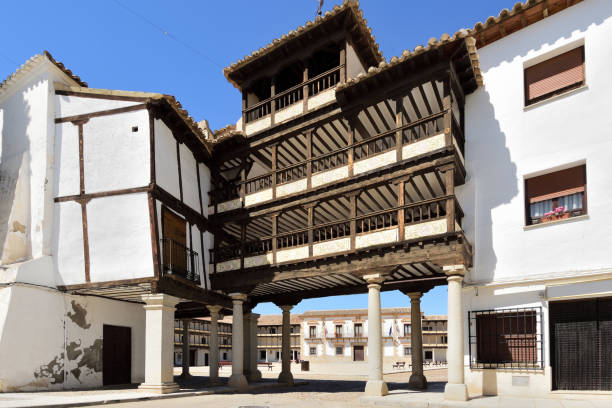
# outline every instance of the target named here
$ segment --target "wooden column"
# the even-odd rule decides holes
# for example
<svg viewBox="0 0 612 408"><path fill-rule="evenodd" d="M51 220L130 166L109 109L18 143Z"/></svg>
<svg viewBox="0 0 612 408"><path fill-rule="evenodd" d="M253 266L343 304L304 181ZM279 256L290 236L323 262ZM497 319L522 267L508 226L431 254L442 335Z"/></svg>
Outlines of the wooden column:
<svg viewBox="0 0 612 408"><path fill-rule="evenodd" d="M277 145L276 143L271 145L271 156L272 178L272 198L276 200L276 193L277 175L276 170L277 172Z"/></svg>
<svg viewBox="0 0 612 408"><path fill-rule="evenodd" d="M276 94L276 77L273 77L271 81L271 92L270 109L271 125L275 125L275 118L276 104L274 98Z"/></svg>
<svg viewBox="0 0 612 408"><path fill-rule="evenodd" d="M272 244L273 260L273 264L276 264L277 260L277 251L278 247L277 238L277 227L278 217L281 213L273 213L272 215L271 213L272 219Z"/></svg>
<svg viewBox="0 0 612 408"><path fill-rule="evenodd" d="M448 196L452 195L452 198L447 199L446 206L447 232L455 232L455 209L454 186L454 169L448 169L445 173L445 179L446 195Z"/></svg>
<svg viewBox="0 0 612 408"><path fill-rule="evenodd" d="M398 199L397 204L399 208L398 211L398 241L403 241L405 238L405 210L403 207L405 204L405 179L397 183L398 189Z"/></svg>
<svg viewBox="0 0 612 408"><path fill-rule="evenodd" d="M309 257L313 257L313 251L314 235L313 231L314 221L314 210L318 203L317 201L313 203L308 203L303 207L307 209L308 225L308 233Z"/></svg>
<svg viewBox="0 0 612 408"><path fill-rule="evenodd" d="M314 130L310 129L305 132L306 137L307 159L306 169L307 175L307 189L313 188L312 187L312 134Z"/></svg>
<svg viewBox="0 0 612 408"><path fill-rule="evenodd" d="M443 81L443 111L444 109L443 125L445 137L445 143L447 147L452 145L451 125L452 117L451 119L452 111L451 106L452 102L451 100L450 79L450 75L447 75Z"/></svg>
<svg viewBox="0 0 612 408"><path fill-rule="evenodd" d="M246 159L242 157L242 168L240 171L241 175L240 196L242 203L241 202L243 208L245 206L246 184L247 175L246 172Z"/></svg>
<svg viewBox="0 0 612 408"><path fill-rule="evenodd" d="M356 226L357 204L357 198L360 192L353 192L349 194L350 224L350 249L352 250L356 249Z"/></svg>
<svg viewBox="0 0 612 408"><path fill-rule="evenodd" d="M354 176L354 171L354 130L353 123L354 117L349 117L351 118L347 118L348 126L347 138L348 146L348 156L347 160L348 166L348 174L349 178Z"/></svg>
<svg viewBox="0 0 612 408"><path fill-rule="evenodd" d="M244 90L242 92L242 129L243 133L245 133L247 118L246 112L247 106L248 91Z"/></svg>
<svg viewBox="0 0 612 408"><path fill-rule="evenodd" d="M309 89L307 81L308 81L309 71L308 64L305 64L303 72L303 80L304 84L303 89L303 111L305 114L308 110L308 103Z"/></svg>
<svg viewBox="0 0 612 408"><path fill-rule="evenodd" d="M346 81L346 43L344 43L340 51L340 83L345 83Z"/></svg>
<svg viewBox="0 0 612 408"><path fill-rule="evenodd" d="M403 131L400 129L403 124L402 105L402 97L397 97L395 101L396 105L395 113L396 135L395 133L396 139L396 161L398 162L402 160L402 150L403 146L402 139L403 139L402 135Z"/></svg>
<svg viewBox="0 0 612 408"><path fill-rule="evenodd" d="M240 269L243 270L244 268L244 263L246 244L247 235L246 231L248 222L243 222L241 225L241 237L240 258Z"/></svg>

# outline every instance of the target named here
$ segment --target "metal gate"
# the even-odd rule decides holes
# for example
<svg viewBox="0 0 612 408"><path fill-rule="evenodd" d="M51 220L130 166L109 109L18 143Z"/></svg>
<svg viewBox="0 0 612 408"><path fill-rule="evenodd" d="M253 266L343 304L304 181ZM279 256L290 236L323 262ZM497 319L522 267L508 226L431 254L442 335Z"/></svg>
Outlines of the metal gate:
<svg viewBox="0 0 612 408"><path fill-rule="evenodd" d="M612 390L612 298L598 298L593 299L557 302L549 302L551 356L551 363L553 374L553 390Z"/></svg>

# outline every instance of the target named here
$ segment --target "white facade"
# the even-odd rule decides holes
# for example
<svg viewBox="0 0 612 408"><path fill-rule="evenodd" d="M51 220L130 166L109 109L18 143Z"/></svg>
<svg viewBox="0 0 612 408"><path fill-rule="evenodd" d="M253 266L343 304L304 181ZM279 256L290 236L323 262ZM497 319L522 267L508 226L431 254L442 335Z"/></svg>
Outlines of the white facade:
<svg viewBox="0 0 612 408"><path fill-rule="evenodd" d="M604 0L595 0L580 3L477 50L485 84L467 97L465 108L466 120L466 155L467 179L465 185L458 188L458 195L465 214L463 228L474 247L474 264L466 279L463 292L464 317L470 311L510 308L542 307L542 320L537 335L542 335L543 369L535 371L469 369L468 330L475 326L465 326L465 348L466 382L471 393L541 395L551 391L550 338L548 331L548 303L555 299L612 295L612 254L605 245L609 240L608 215L612 200L612 175L609 170L612 142L607 131L612 125L608 99L612 88L608 74L612 56L608 39L612 34L612 3ZM525 226L525 179L580 164L586 165L589 214L556 222ZM582 45L584 46L586 85L527 107L524 102L523 72L525 68ZM597 281L588 287L578 282Z"/></svg>
<svg viewBox="0 0 612 408"><path fill-rule="evenodd" d="M155 278L153 218L149 192L152 184L151 141L155 144L155 171L158 186L199 215L207 216L210 171L203 163L197 163L193 153L184 143L178 145L170 130L161 119L152 119L144 100L162 95L98 90L82 87L45 54L34 57L0 86L0 358L0 392L102 386L103 325L129 327L131 335L131 383L144 382L145 312L142 305L123 301L68 294L61 289L66 286ZM201 287L210 287L207 274L208 251L212 246L212 234L187 223L185 243L198 254ZM158 215L158 234L162 238L161 201L152 199ZM82 204L72 196L89 195Z"/></svg>

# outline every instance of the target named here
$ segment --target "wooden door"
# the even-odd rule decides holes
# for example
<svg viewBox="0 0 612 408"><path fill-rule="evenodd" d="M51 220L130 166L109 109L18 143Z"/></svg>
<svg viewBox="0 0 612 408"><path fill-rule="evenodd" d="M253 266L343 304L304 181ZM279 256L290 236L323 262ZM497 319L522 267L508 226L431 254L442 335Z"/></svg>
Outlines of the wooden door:
<svg viewBox="0 0 612 408"><path fill-rule="evenodd" d="M354 361L364 361L364 346L354 346L353 348L354 354L353 352Z"/></svg>
<svg viewBox="0 0 612 408"><path fill-rule="evenodd" d="M612 298L582 300L561 302L551 302L549 308L551 343L551 363L553 374L553 390L612 390Z"/></svg>
<svg viewBox="0 0 612 408"><path fill-rule="evenodd" d="M189 353L189 365L191 366L195 366L196 364L196 350L190 350Z"/></svg>
<svg viewBox="0 0 612 408"><path fill-rule="evenodd" d="M127 384L131 383L131 328L108 325L103 325L103 385L108 385Z"/></svg>
<svg viewBox="0 0 612 408"><path fill-rule="evenodd" d="M205 353L204 357L205 357L204 365L207 366L209 366L209 353Z"/></svg>
<svg viewBox="0 0 612 408"><path fill-rule="evenodd" d="M186 245L186 223L184 219L162 206L163 261L164 270L181 275L186 276L188 263Z"/></svg>

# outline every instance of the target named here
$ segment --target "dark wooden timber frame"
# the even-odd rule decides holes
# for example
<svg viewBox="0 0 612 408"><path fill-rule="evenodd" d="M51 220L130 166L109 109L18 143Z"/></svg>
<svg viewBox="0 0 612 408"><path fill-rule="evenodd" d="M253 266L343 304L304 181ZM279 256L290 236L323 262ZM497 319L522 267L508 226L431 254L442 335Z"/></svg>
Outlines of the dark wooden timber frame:
<svg viewBox="0 0 612 408"><path fill-rule="evenodd" d="M301 137L306 146L303 151L307 188L292 194L211 216L212 229L216 231L215 251L221 241L230 237L223 230L228 223L239 225L241 246L240 269L210 274L211 284L215 289L231 291L236 283L253 287L252 297L255 302L274 301L280 296L298 300L303 298L367 292L367 286L361 275L378 272L388 276L382 290L396 289L425 292L434 286L447 283L441 266L461 264L470 267L472 260L472 248L461 231L455 229L455 216L461 216L461 210L456 210L454 202L455 187L465 181L465 168L453 140L454 127L463 137L465 96L476 89L477 81L465 39L459 39L434 48L359 81L336 89L336 100L286 122L274 124L239 141L226 151L220 146L215 152L213 174L221 180L221 167L226 160L239 160L243 163L260 149L267 148L271 159L273 195L277 184L276 175L279 146ZM392 188L397 196L397 225L400 236L404 236L404 206L409 205L403 198L408 184L416 189L413 178L434 173L444 194L435 198L450 198L445 203L446 233L356 249L355 221L357 214L357 198L373 188ZM279 215L296 210L304 212L308 225L308 257L277 264L278 245L275 238L271 240L272 265L245 268L244 246L246 225L263 217L271 220L272 237L277 236ZM358 132L363 139L364 129L356 129L352 124L359 113L386 100L395 101L393 116L395 129L389 132L395 139L396 163L354 176L353 170L356 159L352 147ZM344 137L348 144L347 153L349 177L333 183L313 188L311 183L313 154L311 142L315 128L335 120L348 120L348 132ZM402 161L403 127L419 121L406 122L407 115L398 102L415 104L411 91L420 91L427 111L419 113L415 106L417 118L427 120L429 115L435 116L422 87L424 83L434 84L428 98L435 98L442 118L445 147ZM319 204L341 198L348 200L351 250L314 257L312 231L314 212ZM242 170L241 198L245 196L246 173ZM418 272L422 269L430 269L427 274L409 273L410 268ZM432 190L424 177L426 189Z"/></svg>
<svg viewBox="0 0 612 408"><path fill-rule="evenodd" d="M202 235L211 229L201 199L200 163L210 167L210 155L196 135L192 133L166 101L137 96L107 95L91 92L57 90L55 94L100 99L143 102L132 106L55 119L56 124L70 122L79 128L79 161L80 183L79 194L57 197L53 200L58 203L72 201L79 203L82 209L85 275L85 284L60 286L60 290L87 295L108 297L122 301L125 293L133 297L135 293L165 293L185 299L191 299L199 304L201 311L205 310L204 304L219 304L231 310L231 301L227 297L206 290L181 277L161 275L161 256L159 248L160 235L156 202L185 218L190 230L189 242L193 242L191 235L191 225L197 225ZM149 278L126 279L102 282L91 282L89 271L89 244L87 228L87 203L93 199L139 193L147 193L152 248L153 276ZM83 125L91 118L106 116L134 111L148 109L150 157L150 184L146 186L85 194L83 148L84 142ZM155 119L161 119L171 131L177 142L177 171L179 176L181 197L177 198L156 184L155 141ZM196 162L198 188L200 205L198 211L191 208L183 202L182 191L182 176L180 166L180 146L184 142L193 154ZM204 244L201 238L202 261L205 269ZM206 286L206 278L202 283Z"/></svg>

